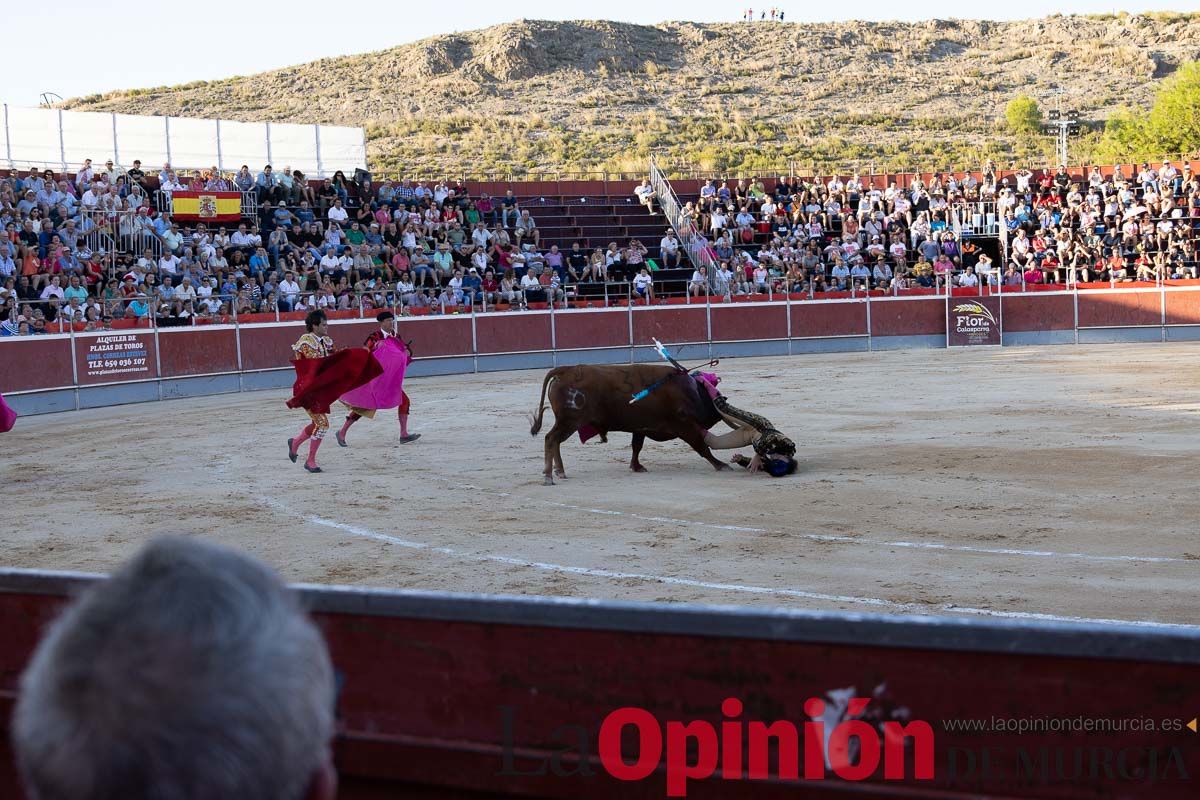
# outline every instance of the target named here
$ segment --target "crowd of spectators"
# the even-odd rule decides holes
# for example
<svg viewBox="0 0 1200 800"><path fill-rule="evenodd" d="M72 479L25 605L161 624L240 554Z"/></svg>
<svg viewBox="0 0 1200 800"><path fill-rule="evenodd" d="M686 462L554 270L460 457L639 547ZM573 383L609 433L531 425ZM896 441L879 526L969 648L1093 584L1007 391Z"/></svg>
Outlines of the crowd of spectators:
<svg viewBox="0 0 1200 800"><path fill-rule="evenodd" d="M59 320L102 331L119 318L182 325L252 314L392 308L444 314L476 306L517 308L579 296L579 284L621 282L636 299L662 300L657 270L684 267L684 248L668 229L653 251L637 238L590 250L580 242L549 242L533 213L509 190L503 197L473 196L462 183L350 179L340 172L316 185L289 167L223 174L216 168L182 176L169 165L149 176L137 160L128 170L109 162L97 170L89 159L71 178L45 172L14 173L0 182L0 335L36 334ZM769 190L762 180L708 181L683 208L683 216L708 238L714 270L696 269L682 286L692 296L917 288L1197 278L1195 223L1200 216L1200 181L1188 166L1142 164L1136 175L1120 166L1073 175L1065 169L1019 170L1001 177L991 162L976 175L935 174L902 187L861 179L780 177ZM242 191L254 213L233 225L177 224L158 198L184 189ZM1004 261L992 258L973 236L958 234L990 215L1005 234ZM633 195L653 218L659 199L647 180Z"/></svg>
<svg viewBox="0 0 1200 800"><path fill-rule="evenodd" d="M183 177L166 164L156 176L148 176L138 160L127 170L109 162L97 171L88 160L71 179L46 172L15 173L0 181L0 221L6 233L0 241L0 335L20 335L45 331L56 321L79 323L89 330L105 330L116 319L146 320L171 325L250 314L389 307L445 314L476 303L523 308L531 302L564 300L574 284L633 279L652 258L639 240L588 250L578 240L565 247L545 241L534 215L509 190L503 197L473 196L461 182L349 181L341 171L314 188L301 172L267 166L254 175L246 165L233 175L214 168ZM255 212L234 225L176 224L169 211L171 194L181 190L241 191ZM670 231L658 248L669 263L679 264L683 254Z"/></svg>
<svg viewBox="0 0 1200 800"><path fill-rule="evenodd" d="M1200 181L1187 163L1180 169L1165 160L1159 170L1144 162L1136 175L1120 165L1073 175L1064 167L1035 172L1024 168L1000 178L993 162L985 165L980 177L933 174L927 182L919 177L902 189L893 182L883 189L858 177L802 180L781 176L769 192L761 180L705 183L698 196L684 205L683 216L709 239L716 270L711 291L722 294L933 288L1088 282L1165 281L1197 277L1195 225L1200 222ZM959 236L991 215L1002 230L1004 245L996 250L1008 258L1000 264L969 235ZM699 273L693 277L693 294L703 292Z"/></svg>

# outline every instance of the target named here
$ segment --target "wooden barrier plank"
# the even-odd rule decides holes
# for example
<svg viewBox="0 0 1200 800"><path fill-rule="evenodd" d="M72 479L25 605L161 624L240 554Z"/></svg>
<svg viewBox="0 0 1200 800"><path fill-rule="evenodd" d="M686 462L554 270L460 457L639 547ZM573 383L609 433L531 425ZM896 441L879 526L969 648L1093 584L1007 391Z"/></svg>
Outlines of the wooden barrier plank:
<svg viewBox="0 0 1200 800"><path fill-rule="evenodd" d="M233 327L215 329L195 328L160 329L158 342L162 375L165 378L204 374L238 372L237 332Z"/></svg>
<svg viewBox="0 0 1200 800"><path fill-rule="evenodd" d="M867 300L853 300L833 303L803 301L791 304L791 338L867 335Z"/></svg>
<svg viewBox="0 0 1200 800"><path fill-rule="evenodd" d="M305 331L304 325L295 323L282 323L260 326L242 326L239 330L241 343L243 370L257 370L277 368L289 368L292 355L291 347Z"/></svg>
<svg viewBox="0 0 1200 800"><path fill-rule="evenodd" d="M523 352L552 349L551 330L551 314L547 312L531 312L480 314L475 317L477 350L481 354Z"/></svg>
<svg viewBox="0 0 1200 800"><path fill-rule="evenodd" d="M439 356L468 356L472 354L472 323L470 315L439 317L404 318L398 319L397 334L407 341L411 339L415 358Z"/></svg>
<svg viewBox="0 0 1200 800"><path fill-rule="evenodd" d="M901 336L946 334L945 297L927 299L881 300L871 303L871 336Z"/></svg>
<svg viewBox="0 0 1200 800"><path fill-rule="evenodd" d="M1166 295L1166 324L1185 325L1200 325L1200 291L1168 291Z"/></svg>
<svg viewBox="0 0 1200 800"><path fill-rule="evenodd" d="M659 307L639 308L635 307L633 311L633 340L635 345L652 345L654 337L665 344L704 343L709 342L707 315L706 309L702 306L690 307L675 307L664 308Z"/></svg>
<svg viewBox="0 0 1200 800"><path fill-rule="evenodd" d="M575 310L555 314L553 319L556 345L559 350L566 350L613 347L626 347L630 346L629 322L629 310Z"/></svg>
<svg viewBox="0 0 1200 800"><path fill-rule="evenodd" d="M787 304L781 303L762 306L728 305L714 303L711 308L712 341L744 341L782 339L787 338L788 333Z"/></svg>
<svg viewBox="0 0 1200 800"><path fill-rule="evenodd" d="M1004 331L1022 332L1033 331L1074 330L1074 295L1008 294L1003 294L1002 299Z"/></svg>
<svg viewBox="0 0 1200 800"><path fill-rule="evenodd" d="M1080 328L1115 326L1159 326L1162 321L1162 295L1158 290L1110 291L1079 292L1079 324Z"/></svg>
<svg viewBox="0 0 1200 800"><path fill-rule="evenodd" d="M71 353L71 341L69 337L36 337L6 338L0 344L0 393L8 393L46 388L71 387L74 382Z"/></svg>

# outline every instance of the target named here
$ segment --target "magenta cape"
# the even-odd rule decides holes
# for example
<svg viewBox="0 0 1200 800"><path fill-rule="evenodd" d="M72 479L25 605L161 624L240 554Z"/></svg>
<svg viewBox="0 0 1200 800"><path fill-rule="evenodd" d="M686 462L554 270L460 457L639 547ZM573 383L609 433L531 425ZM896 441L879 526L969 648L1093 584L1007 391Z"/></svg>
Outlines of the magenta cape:
<svg viewBox="0 0 1200 800"><path fill-rule="evenodd" d="M0 395L0 432L6 432L11 430L17 418L17 413L7 405L2 395Z"/></svg>
<svg viewBox="0 0 1200 800"><path fill-rule="evenodd" d="M303 408L314 413L325 414L330 412L332 404L345 392L366 384L382 373L382 367L365 346L336 351L325 358L300 358L291 361L297 376L293 388L293 397L285 403L290 408Z"/></svg>
<svg viewBox="0 0 1200 800"><path fill-rule="evenodd" d="M403 396L402 387L406 369L411 359L407 350L394 336L381 341L372 352L383 369L383 373L369 382L341 396L340 400L347 405L363 409L388 409L400 406Z"/></svg>

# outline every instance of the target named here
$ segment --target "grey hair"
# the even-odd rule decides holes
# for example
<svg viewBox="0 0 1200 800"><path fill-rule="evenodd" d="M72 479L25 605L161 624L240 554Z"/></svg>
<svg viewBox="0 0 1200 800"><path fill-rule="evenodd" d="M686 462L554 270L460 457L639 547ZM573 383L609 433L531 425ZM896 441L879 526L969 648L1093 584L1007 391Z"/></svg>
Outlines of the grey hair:
<svg viewBox="0 0 1200 800"><path fill-rule="evenodd" d="M335 685L330 659L322 636L275 573L253 558L205 541L166 536L152 542L105 581L89 589L51 626L23 675L12 725L18 765L32 800L199 800L203 798L243 798L247 800L299 800L328 755L334 722Z"/></svg>

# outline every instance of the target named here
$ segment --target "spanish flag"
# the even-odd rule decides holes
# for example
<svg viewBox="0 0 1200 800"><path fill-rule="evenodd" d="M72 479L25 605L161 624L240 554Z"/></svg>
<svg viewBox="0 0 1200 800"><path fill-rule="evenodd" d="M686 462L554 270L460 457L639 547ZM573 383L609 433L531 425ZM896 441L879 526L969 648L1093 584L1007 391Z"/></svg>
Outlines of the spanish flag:
<svg viewBox="0 0 1200 800"><path fill-rule="evenodd" d="M181 221L222 223L237 222L241 219L241 192L212 192L183 190L172 192L172 214L174 220Z"/></svg>

